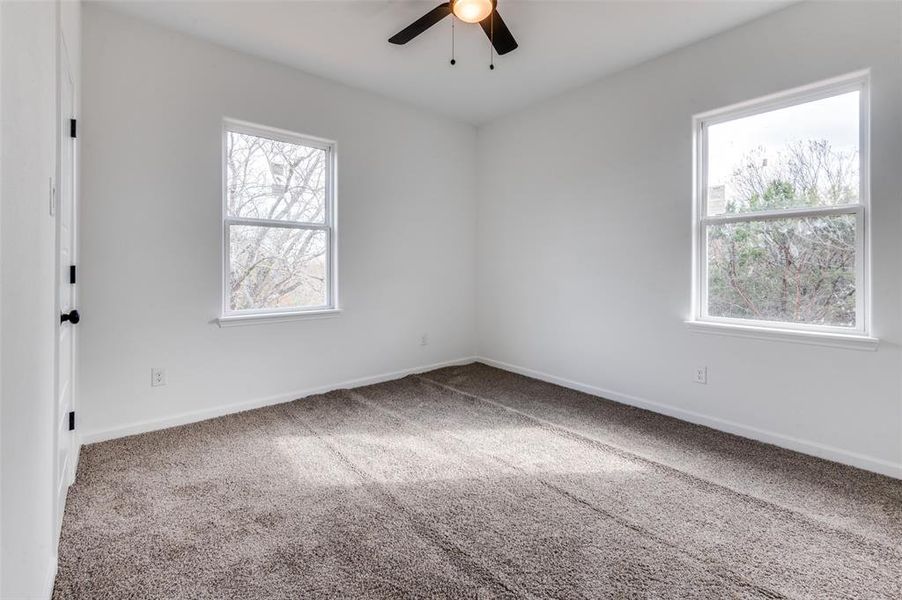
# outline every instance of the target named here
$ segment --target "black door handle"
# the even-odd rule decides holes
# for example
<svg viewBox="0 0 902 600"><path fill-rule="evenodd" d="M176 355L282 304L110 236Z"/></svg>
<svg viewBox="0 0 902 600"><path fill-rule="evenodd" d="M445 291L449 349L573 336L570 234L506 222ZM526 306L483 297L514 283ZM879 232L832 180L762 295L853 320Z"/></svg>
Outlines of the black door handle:
<svg viewBox="0 0 902 600"><path fill-rule="evenodd" d="M74 325L80 321L80 316L77 310L72 310L69 314L64 313L60 315L60 322L62 323L67 321Z"/></svg>

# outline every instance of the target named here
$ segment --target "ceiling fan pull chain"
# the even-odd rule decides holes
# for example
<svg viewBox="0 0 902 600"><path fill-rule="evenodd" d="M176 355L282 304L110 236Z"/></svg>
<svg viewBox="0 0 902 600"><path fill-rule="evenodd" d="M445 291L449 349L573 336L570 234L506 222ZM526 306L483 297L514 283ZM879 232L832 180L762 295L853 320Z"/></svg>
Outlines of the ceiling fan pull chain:
<svg viewBox="0 0 902 600"><path fill-rule="evenodd" d="M453 67L456 63L455 56L455 27L454 22L455 20L452 14L451 25L451 58L450 63Z"/></svg>
<svg viewBox="0 0 902 600"><path fill-rule="evenodd" d="M490 16L490 70L494 70L495 66L494 65L494 19L495 11L493 10Z"/></svg>

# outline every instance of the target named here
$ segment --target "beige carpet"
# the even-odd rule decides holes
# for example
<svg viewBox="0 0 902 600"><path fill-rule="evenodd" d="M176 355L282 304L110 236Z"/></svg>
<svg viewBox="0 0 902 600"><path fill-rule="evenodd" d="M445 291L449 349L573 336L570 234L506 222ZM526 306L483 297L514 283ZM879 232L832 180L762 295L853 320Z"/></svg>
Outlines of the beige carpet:
<svg viewBox="0 0 902 600"><path fill-rule="evenodd" d="M340 391L182 427L85 447L65 515L54 598L280 599L318 597L371 598L430 597L501 598L902 598L902 482L716 432L474 363L353 390Z"/></svg>

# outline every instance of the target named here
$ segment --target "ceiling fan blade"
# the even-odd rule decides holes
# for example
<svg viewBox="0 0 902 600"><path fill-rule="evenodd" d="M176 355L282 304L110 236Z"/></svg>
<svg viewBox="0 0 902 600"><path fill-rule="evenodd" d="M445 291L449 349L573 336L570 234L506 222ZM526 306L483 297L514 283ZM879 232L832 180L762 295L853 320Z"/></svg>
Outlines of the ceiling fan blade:
<svg viewBox="0 0 902 600"><path fill-rule="evenodd" d="M480 23L485 33L493 43L495 49L498 55L503 55L516 49L518 45L498 11L494 10L492 14Z"/></svg>
<svg viewBox="0 0 902 600"><path fill-rule="evenodd" d="M451 13L450 2L445 2L430 11L410 25L391 37L388 41L393 44L401 45L405 44L425 31L429 28L437 23Z"/></svg>

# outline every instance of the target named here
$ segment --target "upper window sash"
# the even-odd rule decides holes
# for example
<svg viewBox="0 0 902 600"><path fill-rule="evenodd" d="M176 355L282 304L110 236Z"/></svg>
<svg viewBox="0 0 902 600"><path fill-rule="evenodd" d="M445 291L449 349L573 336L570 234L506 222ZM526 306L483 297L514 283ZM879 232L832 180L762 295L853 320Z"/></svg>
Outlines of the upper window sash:
<svg viewBox="0 0 902 600"><path fill-rule="evenodd" d="M226 119L223 125L224 161L224 219L263 222L289 222L314 226L329 225L333 222L334 170L334 142L308 136L303 136L282 130ZM296 175L297 169L287 169L287 165L274 165L271 173L260 172L256 180L257 188L250 193L242 189L248 197L240 209L232 205L233 198L229 186L229 154L232 134L259 140L264 140L288 145L292 153L285 161L300 160L312 161L318 181L296 181L287 177ZM280 203L280 198L289 188L310 197L310 203L290 208L293 212L276 215L270 214ZM300 147L309 151L306 156L298 154Z"/></svg>
<svg viewBox="0 0 902 600"><path fill-rule="evenodd" d="M756 99L735 104L698 114L693 117L696 142L696 182L697 192L696 199L700 215L707 215L708 148L707 144L708 130L712 126L836 96L851 92L859 92L859 157L861 164L859 202L863 204L867 198L868 173L864 172L867 166L867 152L869 148L869 111L870 107L869 88L870 73L868 69L857 72Z"/></svg>
<svg viewBox="0 0 902 600"><path fill-rule="evenodd" d="M864 204L866 196L866 174L862 169L867 140L867 75L857 74L839 81L784 94L778 97L745 103L696 116L697 158L697 185L698 215L703 218L727 215L760 213L767 210L765 199L754 194L758 176L763 179L790 175L785 170L814 151L819 151L849 171L858 184L856 188L833 188L820 169L810 173L812 187L821 190L817 197L818 204L811 204L813 198L803 196L782 198L783 210L857 205ZM815 140L822 133L816 115L810 125L814 127L811 136L793 141L783 135L783 131L804 122L814 108L822 112L829 110L847 120L840 129L857 129L857 139L846 137L846 144L822 144ZM747 169L746 180L732 180L739 158ZM778 157L783 160L768 163ZM762 144L763 139L772 143Z"/></svg>

